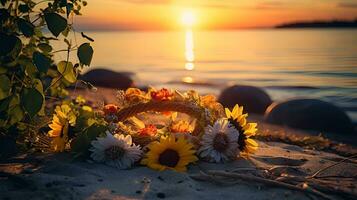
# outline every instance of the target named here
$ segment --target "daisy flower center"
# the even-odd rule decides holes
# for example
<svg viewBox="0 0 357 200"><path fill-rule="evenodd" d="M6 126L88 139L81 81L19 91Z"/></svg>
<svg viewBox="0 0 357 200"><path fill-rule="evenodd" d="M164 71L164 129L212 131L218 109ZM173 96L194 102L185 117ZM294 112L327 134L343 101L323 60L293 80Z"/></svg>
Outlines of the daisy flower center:
<svg viewBox="0 0 357 200"><path fill-rule="evenodd" d="M213 147L216 151L221 152L225 151L227 147L229 142L228 138L224 133L220 132L221 133L218 133L215 137L213 141Z"/></svg>
<svg viewBox="0 0 357 200"><path fill-rule="evenodd" d="M111 160L115 160L120 158L124 155L125 151L124 149L119 146L112 146L108 148L104 151L106 157Z"/></svg>
<svg viewBox="0 0 357 200"><path fill-rule="evenodd" d="M175 167L178 163L180 158L178 152L174 150L170 149L167 149L161 153L159 157L159 162L162 166L163 165L170 167Z"/></svg>

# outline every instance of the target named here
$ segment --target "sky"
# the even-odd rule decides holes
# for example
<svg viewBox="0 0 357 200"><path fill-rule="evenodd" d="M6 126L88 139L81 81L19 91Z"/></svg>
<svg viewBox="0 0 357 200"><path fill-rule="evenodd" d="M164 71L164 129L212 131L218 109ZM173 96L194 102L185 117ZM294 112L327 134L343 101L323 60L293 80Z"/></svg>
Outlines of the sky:
<svg viewBox="0 0 357 200"><path fill-rule="evenodd" d="M192 28L201 29L229 29L246 28L269 27L288 22L301 21L341 19L346 20L357 19L357 0L88 0L88 5L82 10L83 16L76 17L76 23L81 29L102 30L173 30L182 28L185 24L180 21L184 12L190 12L194 17L195 22Z"/></svg>

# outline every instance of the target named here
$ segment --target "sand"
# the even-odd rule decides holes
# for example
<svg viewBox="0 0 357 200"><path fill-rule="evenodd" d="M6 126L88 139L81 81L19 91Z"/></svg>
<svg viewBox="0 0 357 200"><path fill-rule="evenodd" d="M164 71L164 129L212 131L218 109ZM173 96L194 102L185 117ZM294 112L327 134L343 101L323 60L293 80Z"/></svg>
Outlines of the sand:
<svg viewBox="0 0 357 200"><path fill-rule="evenodd" d="M34 153L20 156L6 160L0 161L0 199L188 199L290 199L357 199L357 158L346 159L346 156L357 155L357 148L352 145L339 145L339 142L332 142L342 149L333 149L330 141L318 137L313 145L305 145L310 149L302 148L300 142L304 137L319 134L313 132L298 130L264 123L261 116L252 115L250 119L259 123L259 127L261 135L259 143L260 147L256 154L248 160L240 158L233 162L224 164L216 164L200 162L190 165L187 173L179 173L172 171L166 171L160 172L138 165L129 170L121 170L87 160L83 161L74 160L69 153L56 154L46 153ZM323 191L324 195L294 189L275 184L292 177L297 180L296 184L301 189L303 181L309 181L313 179L305 179L317 171L335 164L338 164L323 171L314 182L323 189L329 188L334 190ZM91 100L93 104L106 103L115 103L115 90L101 89L94 93L87 90L76 90L75 95L82 94ZM277 180L273 185L258 181L248 181L248 179L228 178L206 175L214 173L220 174L229 172L241 175L259 177L268 180ZM294 138L294 142L289 144L289 140L281 139L282 135ZM323 147L313 150L317 145Z"/></svg>
<svg viewBox="0 0 357 200"><path fill-rule="evenodd" d="M320 151L308 150L292 145L274 142L259 142L260 148L250 160L240 159L231 163L223 164L215 164L200 162L190 166L187 173L179 173L172 171L158 172L142 166L137 166L129 170L121 170L89 161L73 161L68 153L54 155L50 154L43 154L19 157L8 161L0 165L1 176L0 181L0 198L5 199L164 199L273 199L322 199L311 194L254 182L249 182L236 179L234 183L226 181L223 183L211 180L199 181L191 177L203 172L214 170L224 171L247 170L248 175L252 170L255 174L265 172L257 169L270 169L274 167L273 174L287 174L302 177L312 174L316 171L339 161L345 157ZM357 176L357 161L348 161L324 171L320 176ZM348 193L357 194L356 181L347 181L341 178L339 186ZM340 195L328 194L337 199L343 199Z"/></svg>

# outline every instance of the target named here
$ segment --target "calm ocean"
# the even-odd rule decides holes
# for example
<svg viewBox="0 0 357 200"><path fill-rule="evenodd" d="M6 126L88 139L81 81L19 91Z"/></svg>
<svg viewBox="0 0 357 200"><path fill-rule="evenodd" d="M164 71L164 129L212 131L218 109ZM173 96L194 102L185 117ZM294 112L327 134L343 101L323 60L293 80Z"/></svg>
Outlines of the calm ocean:
<svg viewBox="0 0 357 200"><path fill-rule="evenodd" d="M283 100L288 98L301 97L318 98L335 104L345 109L356 124L357 120L357 29L287 29L285 30L254 30L199 32L189 30L180 32L88 32L87 34L95 39L94 46L95 51L91 68L101 67L117 71L128 71L136 73L136 81L142 85L147 85L173 87L183 89L192 88L193 86L180 83L182 81L203 83L194 86L197 90L218 94L220 89L232 84L244 84L262 87L269 93L274 100Z"/></svg>

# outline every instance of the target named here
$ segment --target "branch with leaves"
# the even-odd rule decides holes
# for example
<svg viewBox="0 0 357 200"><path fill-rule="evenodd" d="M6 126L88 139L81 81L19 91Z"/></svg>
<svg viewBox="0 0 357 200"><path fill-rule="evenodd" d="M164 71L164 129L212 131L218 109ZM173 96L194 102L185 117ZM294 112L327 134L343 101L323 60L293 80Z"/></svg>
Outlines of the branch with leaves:
<svg viewBox="0 0 357 200"><path fill-rule="evenodd" d="M81 0L44 0L40 1L26 0L0 0L0 101L0 132L4 135L9 135L9 130L16 130L17 134L25 130L29 125L45 115L45 107L47 97L53 98L62 97L69 93L64 89L77 81L77 77L79 73L85 66L89 66L91 62L93 54L93 49L90 43L94 41L93 39L81 32L81 36L89 41L79 45L72 43L69 36L69 32L76 34L72 22L74 17L81 14L82 7L86 6L88 2ZM67 55L66 60L62 60L58 61L54 60L54 54L61 51L54 50L52 41L63 41L67 46L66 50ZM77 51L78 63L71 61L70 54L73 51Z"/></svg>

